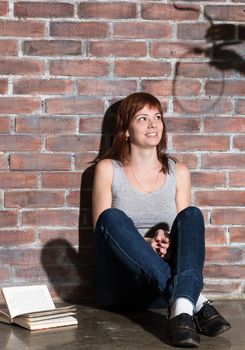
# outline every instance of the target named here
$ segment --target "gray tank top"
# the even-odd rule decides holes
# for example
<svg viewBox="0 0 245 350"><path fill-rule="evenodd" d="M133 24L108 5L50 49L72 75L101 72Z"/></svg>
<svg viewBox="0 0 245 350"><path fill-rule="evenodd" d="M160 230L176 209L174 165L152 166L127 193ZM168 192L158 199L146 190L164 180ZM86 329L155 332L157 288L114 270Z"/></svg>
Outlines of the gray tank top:
<svg viewBox="0 0 245 350"><path fill-rule="evenodd" d="M112 207L117 208L125 212L133 221L137 229L138 229L142 236L152 236L157 228L161 228L166 230L170 230L177 213L176 206L176 166L173 160L169 159L169 172L166 177L165 183L156 191L149 193L143 193L134 188L128 181L120 162L112 160L113 168L112 195Z"/></svg>

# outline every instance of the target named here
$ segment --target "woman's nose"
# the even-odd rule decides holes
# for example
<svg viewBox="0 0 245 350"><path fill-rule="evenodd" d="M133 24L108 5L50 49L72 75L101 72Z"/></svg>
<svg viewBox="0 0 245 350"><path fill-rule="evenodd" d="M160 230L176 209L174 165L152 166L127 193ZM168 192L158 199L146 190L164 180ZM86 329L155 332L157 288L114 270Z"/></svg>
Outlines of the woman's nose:
<svg viewBox="0 0 245 350"><path fill-rule="evenodd" d="M156 126L155 120L150 120L148 124L148 127L151 128L155 128Z"/></svg>

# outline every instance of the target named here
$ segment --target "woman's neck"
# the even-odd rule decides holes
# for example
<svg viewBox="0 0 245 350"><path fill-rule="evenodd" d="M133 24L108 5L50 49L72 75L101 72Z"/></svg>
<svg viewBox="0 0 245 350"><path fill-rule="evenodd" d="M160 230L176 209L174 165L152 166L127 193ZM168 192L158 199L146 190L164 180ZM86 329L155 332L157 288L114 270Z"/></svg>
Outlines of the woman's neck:
<svg viewBox="0 0 245 350"><path fill-rule="evenodd" d="M140 166L149 167L153 168L151 167L159 166L160 163L158 159L156 149L145 149L141 150L137 149L136 150L132 149L131 150L129 157L129 163L133 165L135 167L142 167Z"/></svg>

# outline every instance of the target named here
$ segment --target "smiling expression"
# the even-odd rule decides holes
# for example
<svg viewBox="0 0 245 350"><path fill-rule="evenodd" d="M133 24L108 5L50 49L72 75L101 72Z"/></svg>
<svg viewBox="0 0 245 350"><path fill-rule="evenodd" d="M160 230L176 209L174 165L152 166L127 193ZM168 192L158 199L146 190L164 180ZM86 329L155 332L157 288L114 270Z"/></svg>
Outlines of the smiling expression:
<svg viewBox="0 0 245 350"><path fill-rule="evenodd" d="M130 141L130 144L134 144L139 146L150 147L158 145L161 139L163 130L163 125L161 113L159 111L156 107L150 107L146 105L139 111L135 115L130 123L128 130L126 132L126 137L129 137Z"/></svg>

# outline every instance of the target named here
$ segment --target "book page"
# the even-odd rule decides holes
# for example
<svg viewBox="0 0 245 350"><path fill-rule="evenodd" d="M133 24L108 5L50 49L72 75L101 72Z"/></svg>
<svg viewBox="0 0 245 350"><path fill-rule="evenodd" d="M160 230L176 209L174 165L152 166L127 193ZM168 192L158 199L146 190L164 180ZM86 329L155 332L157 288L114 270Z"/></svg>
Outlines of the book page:
<svg viewBox="0 0 245 350"><path fill-rule="evenodd" d="M8 307L11 318L13 318L18 315L26 313L35 312L45 310L49 310L56 309L48 289L46 285L36 285L34 286L8 287L2 288L2 292L4 296L6 303Z"/></svg>

